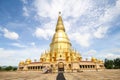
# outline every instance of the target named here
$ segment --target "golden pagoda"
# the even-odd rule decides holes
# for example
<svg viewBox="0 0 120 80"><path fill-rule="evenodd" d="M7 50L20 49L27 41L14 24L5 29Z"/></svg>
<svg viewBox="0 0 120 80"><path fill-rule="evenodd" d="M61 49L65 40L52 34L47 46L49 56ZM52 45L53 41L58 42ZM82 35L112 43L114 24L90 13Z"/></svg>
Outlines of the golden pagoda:
<svg viewBox="0 0 120 80"><path fill-rule="evenodd" d="M52 72L64 71L65 72L77 72L85 70L100 70L104 69L104 65L103 61L95 59L96 58L91 58L91 61L86 60L84 61L83 61L81 56L80 53L79 53L73 49L69 39L65 31L65 29L61 15L61 13L59 13L58 19L56 27L54 36L53 37L52 42L50 44L50 49L49 51L45 51L45 52L41 54L40 60L37 62L33 62L29 59L28 59L24 62L25 61L21 61L19 64L18 70L21 71L27 70L30 71L38 71L38 70L40 71L45 68L48 67L46 68L51 68L52 70Z"/></svg>

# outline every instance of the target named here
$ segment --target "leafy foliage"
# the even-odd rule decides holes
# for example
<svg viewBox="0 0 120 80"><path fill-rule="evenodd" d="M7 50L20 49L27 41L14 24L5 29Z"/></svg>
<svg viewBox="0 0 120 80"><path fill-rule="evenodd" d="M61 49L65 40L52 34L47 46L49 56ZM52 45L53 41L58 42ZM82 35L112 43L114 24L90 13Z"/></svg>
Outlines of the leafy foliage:
<svg viewBox="0 0 120 80"><path fill-rule="evenodd" d="M0 66L0 71L16 71L17 69L17 67L9 66Z"/></svg>
<svg viewBox="0 0 120 80"><path fill-rule="evenodd" d="M120 69L120 58L116 58L115 60L114 58L114 65L115 67L113 68L118 69Z"/></svg>
<svg viewBox="0 0 120 80"><path fill-rule="evenodd" d="M113 60L105 59L105 61L104 66L108 69L120 69L120 58L117 58Z"/></svg>

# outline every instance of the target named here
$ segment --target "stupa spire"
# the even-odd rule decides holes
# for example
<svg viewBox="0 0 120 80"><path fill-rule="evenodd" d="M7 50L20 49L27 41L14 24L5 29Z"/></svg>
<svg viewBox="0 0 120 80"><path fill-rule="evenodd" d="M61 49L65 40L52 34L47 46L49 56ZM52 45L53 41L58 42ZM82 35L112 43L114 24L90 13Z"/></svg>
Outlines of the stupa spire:
<svg viewBox="0 0 120 80"><path fill-rule="evenodd" d="M55 29L56 32L60 30L63 30L65 32L64 24L63 23L61 15L61 12L59 12L59 15L56 27L56 31Z"/></svg>

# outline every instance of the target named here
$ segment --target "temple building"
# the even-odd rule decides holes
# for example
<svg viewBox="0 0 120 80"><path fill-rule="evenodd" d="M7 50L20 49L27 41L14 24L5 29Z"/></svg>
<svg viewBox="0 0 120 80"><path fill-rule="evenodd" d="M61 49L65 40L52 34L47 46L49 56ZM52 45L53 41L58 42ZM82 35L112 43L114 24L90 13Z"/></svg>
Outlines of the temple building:
<svg viewBox="0 0 120 80"><path fill-rule="evenodd" d="M59 14L57 23L54 35L52 39L52 42L50 44L50 49L49 51L45 51L41 56L38 62L36 61L31 61L30 59L26 59L26 61L22 61L19 63L18 70L21 71L27 70L28 71L41 71L46 67L47 67L51 68L53 72L63 71L66 72L77 72L87 70L91 71L94 70L103 70L104 68L104 64L102 60L98 60L98 59L92 57L91 60L82 60L82 58L81 54L72 48L72 44L71 44L69 39L65 31L65 29L61 15Z"/></svg>

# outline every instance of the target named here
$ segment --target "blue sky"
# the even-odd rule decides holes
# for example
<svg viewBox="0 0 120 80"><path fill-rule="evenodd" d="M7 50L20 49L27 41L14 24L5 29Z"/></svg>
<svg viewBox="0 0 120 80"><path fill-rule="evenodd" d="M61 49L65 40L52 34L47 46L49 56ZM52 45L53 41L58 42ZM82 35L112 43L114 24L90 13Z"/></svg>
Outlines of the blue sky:
<svg viewBox="0 0 120 80"><path fill-rule="evenodd" d="M120 57L120 0L68 0L16 0L0 0L0 65L18 65L19 61L24 61L29 58L33 60L36 59L39 61L40 55L46 51L44 50L49 50L49 44L51 43L52 37L55 31L56 24L58 16L58 12L60 11L62 12L62 16L66 30L66 31L74 49L78 51L82 55L83 59L87 58L89 59L93 56L99 59L105 60L104 59L106 58L113 59L117 57Z"/></svg>

